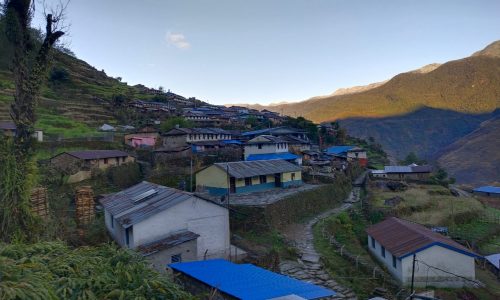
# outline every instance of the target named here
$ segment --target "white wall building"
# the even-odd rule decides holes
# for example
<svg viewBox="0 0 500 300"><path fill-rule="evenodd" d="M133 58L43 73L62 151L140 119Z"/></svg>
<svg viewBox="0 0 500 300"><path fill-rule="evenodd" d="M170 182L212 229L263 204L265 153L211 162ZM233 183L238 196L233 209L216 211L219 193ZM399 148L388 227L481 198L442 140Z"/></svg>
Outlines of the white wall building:
<svg viewBox="0 0 500 300"><path fill-rule="evenodd" d="M124 247L138 250L155 262L155 267L161 270L169 263L174 262L215 258L227 258L230 252L230 235L228 210L224 207L182 191L147 182L142 182L130 188L103 198L100 201L104 208L106 228L117 243Z"/></svg>
<svg viewBox="0 0 500 300"><path fill-rule="evenodd" d="M368 235L368 248L372 255L385 266L390 273L400 282L404 285L411 285L414 254L416 259L415 278L415 286L460 287L472 283L468 280L475 280L475 258L481 257L449 238L434 232L421 225L392 217L384 221L372 226L366 230Z"/></svg>
<svg viewBox="0 0 500 300"><path fill-rule="evenodd" d="M284 141L280 138L269 135L261 135L250 140L245 144L244 149L244 153L245 161L250 155L257 154L285 153L288 152L288 143Z"/></svg>

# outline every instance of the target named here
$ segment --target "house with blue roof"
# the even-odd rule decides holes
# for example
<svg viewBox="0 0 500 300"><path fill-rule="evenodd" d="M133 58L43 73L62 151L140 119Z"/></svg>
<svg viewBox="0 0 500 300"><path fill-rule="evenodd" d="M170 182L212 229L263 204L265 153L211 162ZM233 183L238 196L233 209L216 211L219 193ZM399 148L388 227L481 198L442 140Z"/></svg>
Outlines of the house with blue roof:
<svg viewBox="0 0 500 300"><path fill-rule="evenodd" d="M218 259L193 262L179 263L170 264L169 266L173 271L175 276L184 282L185 288L195 295L201 295L209 293L215 296L214 299L232 299L253 300L276 299L322 299L331 297L336 295L335 291L319 286L269 271L251 264L235 264L226 260Z"/></svg>
<svg viewBox="0 0 500 300"><path fill-rule="evenodd" d="M351 145L342 145L340 146L334 146L330 147L325 150L325 154L329 155L345 160L349 162L356 161L363 167L365 167L368 165L368 161L367 154L365 150L357 146Z"/></svg>
<svg viewBox="0 0 500 300"><path fill-rule="evenodd" d="M244 156L245 160L249 161L264 160L275 160L277 159L284 160L300 165L302 164L302 158L295 154L289 152L289 147L288 142L281 138L270 135L261 135L252 139L245 143L244 150Z"/></svg>
<svg viewBox="0 0 500 300"><path fill-rule="evenodd" d="M500 187L490 186L484 186L477 188L473 189L473 193L481 196L492 197L500 197Z"/></svg>

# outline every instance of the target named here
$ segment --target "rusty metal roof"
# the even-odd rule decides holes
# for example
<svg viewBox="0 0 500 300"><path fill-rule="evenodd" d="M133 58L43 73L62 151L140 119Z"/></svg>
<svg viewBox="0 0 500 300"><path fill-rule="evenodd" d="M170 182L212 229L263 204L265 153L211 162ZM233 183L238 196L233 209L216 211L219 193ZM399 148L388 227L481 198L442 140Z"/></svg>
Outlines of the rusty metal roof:
<svg viewBox="0 0 500 300"><path fill-rule="evenodd" d="M277 159L277 160L244 161L221 163L215 163L214 165L225 171L229 172L230 176L237 178L242 178L255 176L264 175L287 172L296 172L301 171L301 167L286 161Z"/></svg>
<svg viewBox="0 0 500 300"><path fill-rule="evenodd" d="M478 257L479 256L470 250L449 238L433 231L419 224L393 217L391 217L366 229L367 234L372 237L383 246L392 254L399 258L403 258L428 248L432 246L437 245L459 252L466 255Z"/></svg>
<svg viewBox="0 0 500 300"><path fill-rule="evenodd" d="M140 252L145 256L151 255L158 252L162 250L168 249L181 244L197 239L200 235L197 234L190 231L185 230L183 231L174 233L167 236L161 239L139 246L137 249Z"/></svg>
<svg viewBox="0 0 500 300"><path fill-rule="evenodd" d="M106 210L114 216L115 220L121 224L126 228L138 223L147 218L171 207L177 204L194 197L192 194L175 189L144 181L117 193L108 195L101 199L100 202ZM138 196L152 190L156 192L149 197L140 201L133 202Z"/></svg>
<svg viewBox="0 0 500 300"><path fill-rule="evenodd" d="M77 151L65 152L68 153L68 154L83 160L98 159L109 158L120 157L124 157L129 156L129 154L123 151L117 150L83 150L81 151Z"/></svg>

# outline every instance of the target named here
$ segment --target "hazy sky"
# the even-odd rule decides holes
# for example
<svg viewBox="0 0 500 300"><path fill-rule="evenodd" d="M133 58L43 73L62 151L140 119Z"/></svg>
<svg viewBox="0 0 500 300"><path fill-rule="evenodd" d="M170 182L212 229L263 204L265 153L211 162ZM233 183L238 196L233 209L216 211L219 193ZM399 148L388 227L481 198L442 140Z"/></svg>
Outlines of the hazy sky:
<svg viewBox="0 0 500 300"><path fill-rule="evenodd" d="M339 88L366 84L387 79L401 72L412 70L433 62L443 62L464 57L500 38L500 1L422 0L367 1L265 0L198 1L184 0L175 1L159 0L72 0L68 6L67 19L71 23L69 45L79 58L115 77L120 76L130 84L140 83L153 87L161 86L187 97L193 96L216 104L235 103L265 103L300 100L313 96L328 94ZM45 0L49 5L60 1Z"/></svg>

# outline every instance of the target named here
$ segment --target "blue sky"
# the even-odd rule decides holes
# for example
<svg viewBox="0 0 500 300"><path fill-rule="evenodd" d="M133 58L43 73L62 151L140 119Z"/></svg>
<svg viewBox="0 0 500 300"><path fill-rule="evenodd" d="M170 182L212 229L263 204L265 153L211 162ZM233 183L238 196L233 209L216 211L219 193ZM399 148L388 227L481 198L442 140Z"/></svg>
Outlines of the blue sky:
<svg viewBox="0 0 500 300"><path fill-rule="evenodd" d="M130 84L140 83L153 87L161 86L188 97L192 96L216 104L239 103L266 103L303 100L313 96L329 94L338 88L367 84L387 79L399 73L418 68L429 63L449 61L467 56L500 38L500 1L426 0L361 1L271 0L192 1L146 0L139 1L121 0L71 0L67 10L67 19L71 26L66 42L79 58L115 77L119 76ZM60 1L46 0L47 5ZM40 18L35 18L35 24L40 24Z"/></svg>

